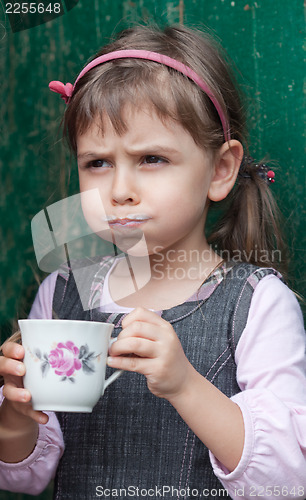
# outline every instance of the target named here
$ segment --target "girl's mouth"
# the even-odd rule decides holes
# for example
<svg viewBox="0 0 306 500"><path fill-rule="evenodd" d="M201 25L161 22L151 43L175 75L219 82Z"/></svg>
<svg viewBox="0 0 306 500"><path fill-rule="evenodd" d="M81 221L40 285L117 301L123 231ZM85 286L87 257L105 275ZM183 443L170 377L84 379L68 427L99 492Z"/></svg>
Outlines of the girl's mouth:
<svg viewBox="0 0 306 500"><path fill-rule="evenodd" d="M149 216L141 214L132 214L125 217L120 217L120 218L113 216L109 216L105 217L105 221L109 224L110 227L135 227L139 226L149 220L150 218Z"/></svg>

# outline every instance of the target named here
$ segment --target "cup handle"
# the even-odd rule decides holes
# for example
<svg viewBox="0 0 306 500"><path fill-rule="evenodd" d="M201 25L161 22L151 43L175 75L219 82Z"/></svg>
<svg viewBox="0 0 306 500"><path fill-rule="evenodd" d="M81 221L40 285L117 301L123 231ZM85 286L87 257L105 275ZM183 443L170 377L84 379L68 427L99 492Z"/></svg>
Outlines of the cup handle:
<svg viewBox="0 0 306 500"><path fill-rule="evenodd" d="M103 391L102 395L103 395L106 388L120 376L121 376L124 370L117 370L106 380L105 381ZM116 338L111 338L110 341L110 345L118 339Z"/></svg>

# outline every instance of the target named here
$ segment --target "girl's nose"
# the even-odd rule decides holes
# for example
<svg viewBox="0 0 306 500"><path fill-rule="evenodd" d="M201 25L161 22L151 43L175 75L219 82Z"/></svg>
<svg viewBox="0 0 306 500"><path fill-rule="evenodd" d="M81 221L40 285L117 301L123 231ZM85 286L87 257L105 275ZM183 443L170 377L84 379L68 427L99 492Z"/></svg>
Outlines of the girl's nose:
<svg viewBox="0 0 306 500"><path fill-rule="evenodd" d="M118 168L117 168L114 175L112 187L112 201L113 205L122 205L126 204L133 205L138 204L140 200L138 191L136 186L135 173L131 172L124 171Z"/></svg>

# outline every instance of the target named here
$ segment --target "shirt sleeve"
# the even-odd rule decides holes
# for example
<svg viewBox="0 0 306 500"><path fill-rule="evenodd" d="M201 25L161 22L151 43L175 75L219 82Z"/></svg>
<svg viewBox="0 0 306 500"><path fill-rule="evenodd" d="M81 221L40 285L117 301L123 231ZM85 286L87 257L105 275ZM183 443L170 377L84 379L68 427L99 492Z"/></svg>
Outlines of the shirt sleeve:
<svg viewBox="0 0 306 500"><path fill-rule="evenodd" d="M293 293L273 274L262 279L254 290L247 323L236 349L237 377L238 384L242 392L235 395L232 399L240 408L243 415L245 428L245 440L243 452L240 462L234 471L230 472L210 453L210 457L214 472L233 499L272 498L306 498L306 378L305 333L300 307Z"/></svg>
<svg viewBox="0 0 306 500"><path fill-rule="evenodd" d="M40 286L37 293L31 308L29 315L29 319L52 319L52 310L53 298L58 272L56 271L47 276Z"/></svg>
<svg viewBox="0 0 306 500"><path fill-rule="evenodd" d="M50 481L54 476L60 459L64 450L64 445L63 438L59 423L54 412L45 412L49 417L48 423L44 425L39 425L39 433L35 448L31 454L24 460L18 463L7 463L0 461L0 489L36 495L40 493L46 488ZM52 302L57 273L51 273L44 281L39 288L38 292L33 304L29 317L33 319L38 319L43 318L47 319L52 318ZM3 400L2 389L0 395L0 405Z"/></svg>

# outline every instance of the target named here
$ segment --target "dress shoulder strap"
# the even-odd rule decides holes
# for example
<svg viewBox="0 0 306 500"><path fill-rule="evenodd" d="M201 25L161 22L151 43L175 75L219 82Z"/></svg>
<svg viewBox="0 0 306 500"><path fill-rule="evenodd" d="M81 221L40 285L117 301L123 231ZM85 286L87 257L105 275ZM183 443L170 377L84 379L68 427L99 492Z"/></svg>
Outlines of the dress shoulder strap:
<svg viewBox="0 0 306 500"><path fill-rule="evenodd" d="M54 318L84 319L88 319L87 311L95 307L92 300L96 297L98 289L103 286L104 279L108 271L113 264L114 260L112 256L103 257L89 258L76 261L72 261L60 267L58 271L58 277L56 283L53 299L53 312ZM99 281L95 278L99 274Z"/></svg>

